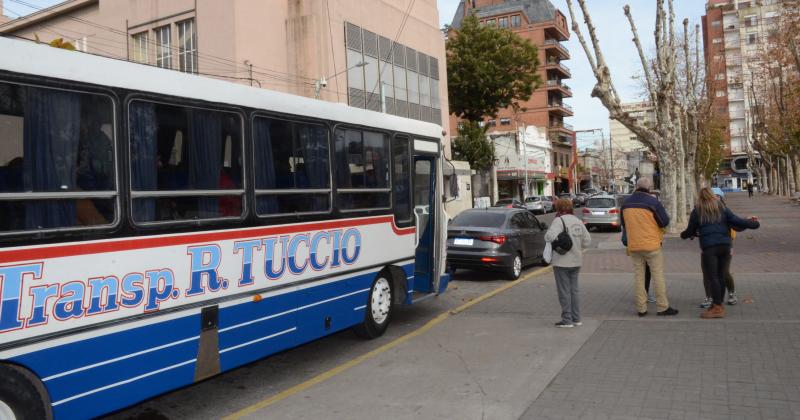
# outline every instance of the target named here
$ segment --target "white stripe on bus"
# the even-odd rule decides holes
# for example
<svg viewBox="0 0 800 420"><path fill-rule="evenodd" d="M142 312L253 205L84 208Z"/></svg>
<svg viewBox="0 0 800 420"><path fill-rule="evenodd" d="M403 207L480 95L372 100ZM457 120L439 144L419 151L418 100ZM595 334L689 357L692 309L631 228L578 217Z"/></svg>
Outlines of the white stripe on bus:
<svg viewBox="0 0 800 420"><path fill-rule="evenodd" d="M362 309L366 308L366 305L364 305L354 308L354 311L362 310Z"/></svg>
<svg viewBox="0 0 800 420"><path fill-rule="evenodd" d="M292 327L292 328L260 338L243 343L230 347L220 350L219 353L220 354L233 350L263 341L282 335L295 331L298 327Z"/></svg>
<svg viewBox="0 0 800 420"><path fill-rule="evenodd" d="M231 330L256 323L271 319L288 314L319 305L364 292L371 290L367 288L328 299L303 306L267 316L227 327L219 330L219 333L225 332Z"/></svg>
<svg viewBox="0 0 800 420"><path fill-rule="evenodd" d="M89 365L63 372L43 378L42 381L47 381L82 371L105 365L141 355L191 341L197 340L200 336L196 336L181 340L155 347L137 352Z"/></svg>
<svg viewBox="0 0 800 420"><path fill-rule="evenodd" d="M150 372L131 378L111 384L101 387L79 394L52 403L52 406L57 406L64 403L90 395L106 390L130 383L132 382L170 370L190 364L195 362L197 358L189 360L183 362Z"/></svg>

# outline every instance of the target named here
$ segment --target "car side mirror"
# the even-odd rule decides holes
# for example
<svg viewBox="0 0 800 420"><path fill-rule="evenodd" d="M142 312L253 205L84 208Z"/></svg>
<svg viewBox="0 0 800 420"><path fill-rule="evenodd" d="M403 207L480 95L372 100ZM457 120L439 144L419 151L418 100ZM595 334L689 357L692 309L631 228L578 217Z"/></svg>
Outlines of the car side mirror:
<svg viewBox="0 0 800 420"><path fill-rule="evenodd" d="M541 222L540 221L540 226L541 230L547 230L548 228L548 227L547 223Z"/></svg>

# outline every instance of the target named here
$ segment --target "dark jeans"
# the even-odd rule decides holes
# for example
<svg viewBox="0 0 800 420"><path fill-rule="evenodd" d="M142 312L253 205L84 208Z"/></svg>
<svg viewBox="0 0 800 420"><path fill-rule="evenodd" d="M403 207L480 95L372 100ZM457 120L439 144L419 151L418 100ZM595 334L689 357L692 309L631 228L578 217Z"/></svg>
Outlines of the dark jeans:
<svg viewBox="0 0 800 420"><path fill-rule="evenodd" d="M734 280L730 272L730 266L732 258L728 258L727 263L724 270L724 275L725 285L728 292L735 292L735 285ZM710 285L708 279L704 274L703 279L704 288L706 297L711 297L712 293Z"/></svg>
<svg viewBox="0 0 800 420"><path fill-rule="evenodd" d="M651 277L651 273L649 265L645 264L645 289L648 294L649 294L649 290Z"/></svg>
<svg viewBox="0 0 800 420"><path fill-rule="evenodd" d="M579 305L578 282L578 275L581 267L561 267L553 266L559 300L562 310L562 322L569 324L581 321Z"/></svg>
<svg viewBox="0 0 800 420"><path fill-rule="evenodd" d="M731 254L731 245L720 245L711 247L702 250L701 259L701 263L704 279L708 284L711 292L711 296L714 304L722 305L725 294L725 274L730 264Z"/></svg>

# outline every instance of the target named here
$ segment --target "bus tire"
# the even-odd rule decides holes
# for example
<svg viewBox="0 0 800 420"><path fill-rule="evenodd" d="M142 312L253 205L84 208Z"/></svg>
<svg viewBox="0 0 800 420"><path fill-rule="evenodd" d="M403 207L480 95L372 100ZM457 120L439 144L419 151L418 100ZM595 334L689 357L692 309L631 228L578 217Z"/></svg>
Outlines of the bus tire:
<svg viewBox="0 0 800 420"><path fill-rule="evenodd" d="M383 271L378 274L371 287L365 311L364 319L363 323L354 327L354 330L358 336L370 339L379 337L385 332L391 320L393 311L392 296L392 284L388 272Z"/></svg>
<svg viewBox="0 0 800 420"><path fill-rule="evenodd" d="M0 378L4 378L0 383L0 418L7 418L18 420L32 420L39 419L52 420L52 414L48 396L44 387L35 375L23 368L12 365L0 365Z"/></svg>

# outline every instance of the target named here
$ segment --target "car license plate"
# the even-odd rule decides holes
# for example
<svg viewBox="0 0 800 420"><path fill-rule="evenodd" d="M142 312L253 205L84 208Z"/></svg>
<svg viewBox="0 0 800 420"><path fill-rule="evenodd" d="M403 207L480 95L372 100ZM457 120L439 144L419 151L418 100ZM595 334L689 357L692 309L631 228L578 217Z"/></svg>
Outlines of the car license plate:
<svg viewBox="0 0 800 420"><path fill-rule="evenodd" d="M595 211L591 213L594 215L605 215L605 212L599 211L601 212Z"/></svg>
<svg viewBox="0 0 800 420"><path fill-rule="evenodd" d="M454 245L472 246L474 240L471 238L455 238L454 241Z"/></svg>

